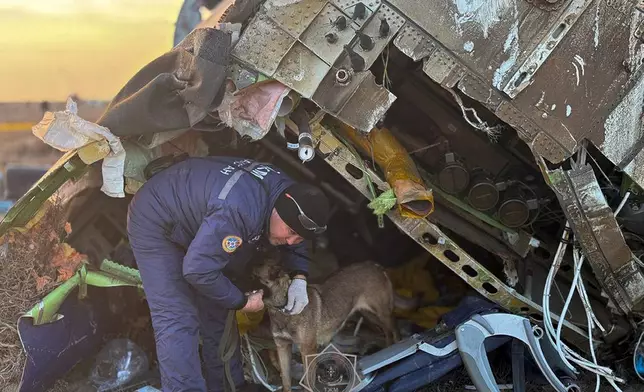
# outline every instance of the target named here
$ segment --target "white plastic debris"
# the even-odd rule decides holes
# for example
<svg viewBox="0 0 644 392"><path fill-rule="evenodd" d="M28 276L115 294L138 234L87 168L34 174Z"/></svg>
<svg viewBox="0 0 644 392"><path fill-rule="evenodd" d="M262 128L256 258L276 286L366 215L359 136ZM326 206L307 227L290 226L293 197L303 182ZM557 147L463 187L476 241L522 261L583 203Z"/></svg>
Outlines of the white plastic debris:
<svg viewBox="0 0 644 392"><path fill-rule="evenodd" d="M89 380L96 388L98 392L118 390L124 390L127 385L144 373L149 370L149 361L144 351L130 339L122 338L120 339L114 339L105 345L96 357L94 366L89 376Z"/></svg>
<svg viewBox="0 0 644 392"><path fill-rule="evenodd" d="M119 138L111 133L107 128L83 119L77 115L77 105L70 97L67 101L66 111L46 112L42 120L31 129L34 135L52 147L64 152L74 150L96 141L107 140L111 150L110 154L104 158L102 166L103 184L101 190L110 197L125 198L123 177L126 153Z"/></svg>

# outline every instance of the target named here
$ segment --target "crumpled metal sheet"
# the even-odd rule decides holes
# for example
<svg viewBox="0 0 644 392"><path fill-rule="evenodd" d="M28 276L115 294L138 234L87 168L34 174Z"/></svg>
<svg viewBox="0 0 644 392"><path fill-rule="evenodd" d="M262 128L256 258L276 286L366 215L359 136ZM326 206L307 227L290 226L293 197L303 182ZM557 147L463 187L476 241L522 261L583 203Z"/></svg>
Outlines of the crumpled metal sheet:
<svg viewBox="0 0 644 392"><path fill-rule="evenodd" d="M344 45L349 45L355 37L355 33L357 26L353 24L349 24L346 29L342 30L336 29L330 29L330 21L336 21L339 17L346 16L341 10L331 4L326 4L323 9L314 19L303 34L301 38L302 43L328 64L334 64L343 52ZM327 41L326 36L331 30L335 34L337 41L332 44Z"/></svg>
<svg viewBox="0 0 644 392"><path fill-rule="evenodd" d="M553 163L560 163L578 151L580 140L587 139L640 186L644 186L644 128L641 103L644 99L644 46L641 41L644 29L644 11L626 0L614 1L573 0L550 12L543 12L528 2L515 0L456 1L389 0L383 1L406 17L406 22L394 42L401 51L415 61L424 60L426 74L447 88L456 82L464 93L488 106L499 118L513 127L537 156L541 156Z"/></svg>
<svg viewBox="0 0 644 392"><path fill-rule="evenodd" d="M402 52L413 60L418 61L430 55L436 49L436 43L424 33L409 23L404 25L400 32L396 37L393 44Z"/></svg>
<svg viewBox="0 0 644 392"><path fill-rule="evenodd" d="M392 105L396 98L395 96L382 86L377 85L373 74L368 73L366 77L362 82L359 87L344 106L337 117L347 124L358 130L365 132L371 131L384 116L389 107Z"/></svg>
<svg viewBox="0 0 644 392"><path fill-rule="evenodd" d="M464 76L465 70L455 57L448 52L442 49L436 49L425 61L423 67L423 72L436 82L448 88L451 88Z"/></svg>
<svg viewBox="0 0 644 392"><path fill-rule="evenodd" d="M555 192L571 225L573 231L593 269L594 273L606 292L618 308L625 313L644 309L644 273L639 269L627 244L611 209L608 205L604 197L591 166L586 165L582 168L565 171L560 169L549 172L549 177Z"/></svg>
<svg viewBox="0 0 644 392"><path fill-rule="evenodd" d="M281 28L264 13L260 13L254 18L241 36L239 41L235 46L231 54L241 61L250 65L254 68L268 76L272 76L276 72L283 57L284 57L296 40Z"/></svg>
<svg viewBox="0 0 644 392"><path fill-rule="evenodd" d="M404 24L404 19L397 12L378 1L368 2L365 17L356 21L351 18L357 2L350 1L303 0L294 2L288 1L269 0L263 4L242 35L239 42L233 50L232 55L245 66L257 70L289 87L304 97L310 99L324 110L360 131L370 132L382 118L396 98L386 88L376 85L374 76L368 71L354 71L344 49L345 44L364 58L366 70L377 59L381 52ZM364 31L374 40L374 48L367 51L361 48L355 31ZM390 27L389 33L382 37L378 31L382 18L386 18ZM343 15L347 22L346 28L341 30L331 22ZM349 80L345 82L335 76L340 69L347 72ZM338 40L330 43L325 36L332 32L336 34Z"/></svg>

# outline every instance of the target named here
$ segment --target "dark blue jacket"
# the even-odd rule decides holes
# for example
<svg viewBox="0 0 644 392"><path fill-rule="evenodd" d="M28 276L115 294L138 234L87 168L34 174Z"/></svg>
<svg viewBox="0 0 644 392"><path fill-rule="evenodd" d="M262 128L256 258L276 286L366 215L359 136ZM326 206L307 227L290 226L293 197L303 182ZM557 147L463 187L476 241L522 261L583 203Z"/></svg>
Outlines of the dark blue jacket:
<svg viewBox="0 0 644 392"><path fill-rule="evenodd" d="M225 308L237 309L245 304L245 296L225 275L248 273L246 267L255 250L259 239L268 235L268 226L271 213L276 200L283 190L293 183L292 179L275 166L241 158L218 157L188 158L155 175L139 190L130 207L130 220L145 222L152 230L162 228L166 238L185 250L182 269L184 278L203 294ZM284 247L285 267L291 271L308 272L308 246L304 243Z"/></svg>

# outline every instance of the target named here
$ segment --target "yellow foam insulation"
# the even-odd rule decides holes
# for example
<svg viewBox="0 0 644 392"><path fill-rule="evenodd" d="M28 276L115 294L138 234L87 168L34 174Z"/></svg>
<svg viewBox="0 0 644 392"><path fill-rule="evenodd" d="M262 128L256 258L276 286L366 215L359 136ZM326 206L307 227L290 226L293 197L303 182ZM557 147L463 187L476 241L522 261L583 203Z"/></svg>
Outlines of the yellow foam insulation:
<svg viewBox="0 0 644 392"><path fill-rule="evenodd" d="M413 161L404 147L387 128L375 128L366 135L343 123L338 123L339 127L343 134L366 155L372 157L384 172L386 180L394 190L401 215L410 218L425 218L434 211L434 200L432 190L427 188L418 171Z"/></svg>
<svg viewBox="0 0 644 392"><path fill-rule="evenodd" d="M436 262L430 256L423 254L411 260L407 263L399 267L387 269L387 272L398 295L408 298L415 298L420 297L421 303L430 303L439 300L439 292L436 287L434 280L430 272L427 268L428 263ZM440 306L422 306L416 310L407 310L395 309L394 315L398 318L406 319L424 328L431 328L435 327L442 315L452 310L452 307Z"/></svg>

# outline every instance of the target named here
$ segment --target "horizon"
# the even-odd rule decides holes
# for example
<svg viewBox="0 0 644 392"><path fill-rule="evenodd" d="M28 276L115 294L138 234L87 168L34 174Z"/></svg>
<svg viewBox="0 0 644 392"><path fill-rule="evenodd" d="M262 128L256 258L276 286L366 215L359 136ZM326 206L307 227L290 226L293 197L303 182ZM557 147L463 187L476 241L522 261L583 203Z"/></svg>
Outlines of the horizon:
<svg viewBox="0 0 644 392"><path fill-rule="evenodd" d="M88 101L109 101L135 73L152 60L171 49L176 19L183 0L0 0L0 56L3 60L0 64L0 83L4 88L0 90L0 103L19 102L64 102L69 95L76 94L80 99Z"/></svg>

